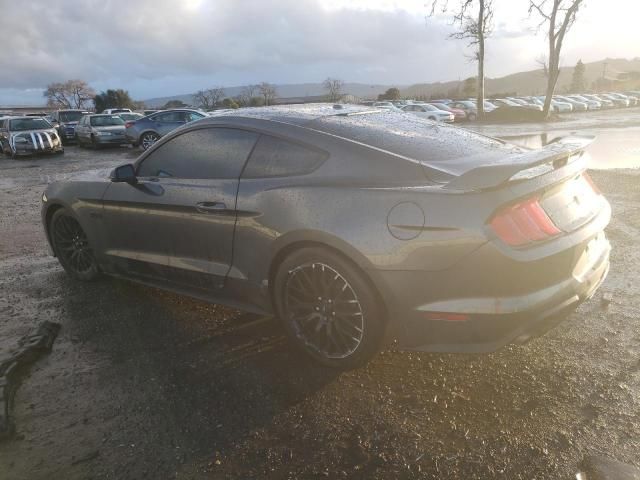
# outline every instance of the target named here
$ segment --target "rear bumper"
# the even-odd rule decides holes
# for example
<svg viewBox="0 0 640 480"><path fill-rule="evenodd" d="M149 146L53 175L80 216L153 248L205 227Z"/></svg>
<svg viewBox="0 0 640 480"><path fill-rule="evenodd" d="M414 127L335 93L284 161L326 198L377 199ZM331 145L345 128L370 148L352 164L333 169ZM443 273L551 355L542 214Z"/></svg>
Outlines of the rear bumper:
<svg viewBox="0 0 640 480"><path fill-rule="evenodd" d="M126 129L125 131L123 144L124 143L128 143L137 146L137 145L139 141L139 135L135 132L129 131L129 129Z"/></svg>
<svg viewBox="0 0 640 480"><path fill-rule="evenodd" d="M609 269L610 245L603 232L599 232L573 249L534 267L530 266L531 274L505 272L501 274L500 269L484 271L484 280L489 286L473 287L482 276L474 278L469 270L455 271L448 275L443 272L435 272L442 282L449 285L441 286L439 295L445 300L436 300L410 307L403 311L396 309L391 315L398 319L396 335L402 348L430 352L485 353L494 351L512 342L521 343L543 334L564 319L567 313L592 296L605 279ZM433 319L434 313L466 315L457 319L443 315L443 320ZM424 288L437 284L437 280L425 278ZM506 285L517 282L521 284L508 293ZM464 296L459 293L483 292L483 295ZM506 290L501 296L494 293L497 289ZM407 284L402 286L396 276L395 283L408 289ZM420 281L414 276L409 283ZM544 284L545 274L551 279ZM560 275L561 270L567 272L564 276ZM450 293L447 299L442 292Z"/></svg>
<svg viewBox="0 0 640 480"><path fill-rule="evenodd" d="M102 145L119 145L129 143L123 134L118 136L96 136L94 137L97 144Z"/></svg>

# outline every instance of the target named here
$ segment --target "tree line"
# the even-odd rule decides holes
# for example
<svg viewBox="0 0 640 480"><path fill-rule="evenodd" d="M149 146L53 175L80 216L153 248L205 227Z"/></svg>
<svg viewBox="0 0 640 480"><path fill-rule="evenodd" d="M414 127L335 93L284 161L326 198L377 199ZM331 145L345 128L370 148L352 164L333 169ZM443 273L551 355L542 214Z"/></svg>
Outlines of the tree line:
<svg viewBox="0 0 640 480"><path fill-rule="evenodd" d="M56 82L49 84L43 94L47 101L48 106L60 109L85 109L90 108L92 103L96 112L101 112L110 108L129 108L133 110L140 110L145 108L144 102L133 100L128 91L121 89L111 89L98 93L84 80L75 79L62 82ZM259 84L244 86L239 96L233 97L226 97L223 87L214 87L198 91L193 96L194 105L205 110L212 110L216 108L237 108L245 106L267 106L273 104L277 97L277 91L275 86L267 82L263 82ZM191 106L179 100L169 100L161 109L178 108Z"/></svg>

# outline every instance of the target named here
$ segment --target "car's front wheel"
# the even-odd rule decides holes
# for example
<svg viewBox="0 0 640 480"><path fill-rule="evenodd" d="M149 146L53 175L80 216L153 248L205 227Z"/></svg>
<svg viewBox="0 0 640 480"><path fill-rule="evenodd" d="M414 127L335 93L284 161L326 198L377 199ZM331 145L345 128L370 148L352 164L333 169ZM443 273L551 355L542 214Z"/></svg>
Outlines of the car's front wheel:
<svg viewBox="0 0 640 480"><path fill-rule="evenodd" d="M359 269L349 261L333 251L316 247L309 247L295 251L281 263L274 280L274 298L278 314L291 341L306 353L324 365L340 368L351 368L365 363L379 350L385 332L385 315L372 287Z"/></svg>
<svg viewBox="0 0 640 480"><path fill-rule="evenodd" d="M76 218L69 213L64 209L59 209L53 215L49 224L49 232L53 249L60 263L67 273L78 280L89 281L95 279L99 274L99 269L92 249L89 243L86 235Z"/></svg>
<svg viewBox="0 0 640 480"><path fill-rule="evenodd" d="M144 151L150 148L153 144L157 142L160 137L159 135L154 132L147 132L141 136L140 145Z"/></svg>

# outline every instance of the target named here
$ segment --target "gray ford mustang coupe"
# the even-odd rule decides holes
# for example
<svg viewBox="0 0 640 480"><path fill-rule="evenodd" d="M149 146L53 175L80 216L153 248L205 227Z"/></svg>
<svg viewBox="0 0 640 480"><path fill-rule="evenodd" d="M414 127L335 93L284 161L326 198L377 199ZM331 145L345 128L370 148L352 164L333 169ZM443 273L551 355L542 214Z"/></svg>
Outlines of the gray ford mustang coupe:
<svg viewBox="0 0 640 480"><path fill-rule="evenodd" d="M404 348L442 352L486 352L542 334L581 302L591 297L608 273L610 246L603 231L610 219L610 206L587 174L585 148L592 138L569 137L537 150L528 150L463 130L405 114L353 106L309 105L242 110L193 122L161 139L135 162L113 170L49 185L43 196L42 220L52 249L67 273L80 280L91 280L103 273L261 313L276 313L294 344L323 364L347 368L364 362L380 348L384 338L395 338Z"/></svg>

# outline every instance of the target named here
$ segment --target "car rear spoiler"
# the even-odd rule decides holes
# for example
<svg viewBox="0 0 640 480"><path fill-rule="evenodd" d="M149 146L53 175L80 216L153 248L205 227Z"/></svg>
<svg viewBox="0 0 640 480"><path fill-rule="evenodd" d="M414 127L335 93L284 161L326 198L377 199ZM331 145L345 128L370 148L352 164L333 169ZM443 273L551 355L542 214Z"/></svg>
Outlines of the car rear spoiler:
<svg viewBox="0 0 640 480"><path fill-rule="evenodd" d="M464 191L489 189L501 185L506 182L521 174L520 178L532 178L543 174L566 165L571 157L579 158L587 146L595 140L595 136L568 136L557 139L540 149L526 151L509 157L510 162L486 164L472 169L456 177L442 187L446 189ZM531 175L526 175L529 169Z"/></svg>

